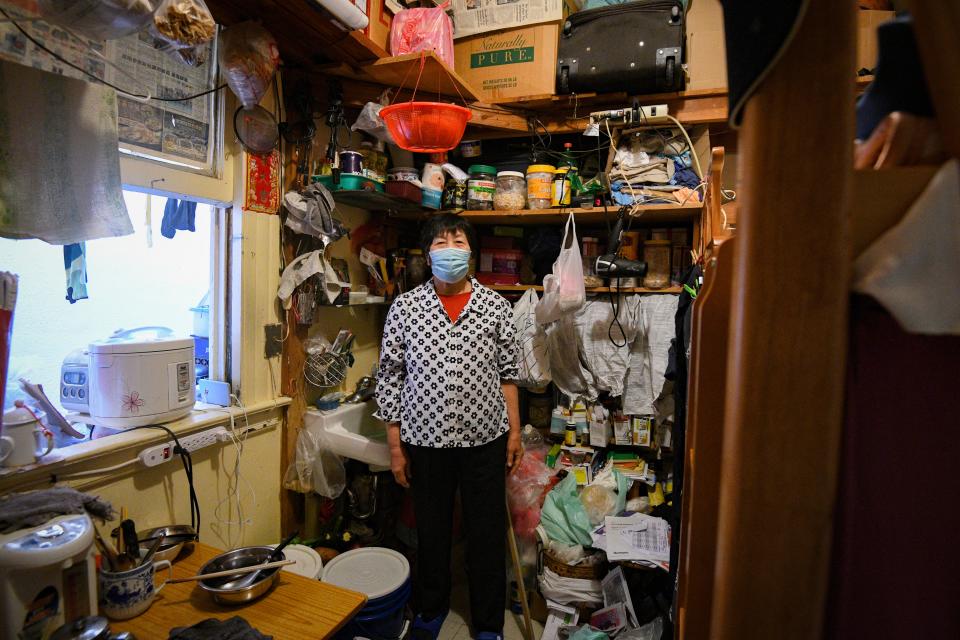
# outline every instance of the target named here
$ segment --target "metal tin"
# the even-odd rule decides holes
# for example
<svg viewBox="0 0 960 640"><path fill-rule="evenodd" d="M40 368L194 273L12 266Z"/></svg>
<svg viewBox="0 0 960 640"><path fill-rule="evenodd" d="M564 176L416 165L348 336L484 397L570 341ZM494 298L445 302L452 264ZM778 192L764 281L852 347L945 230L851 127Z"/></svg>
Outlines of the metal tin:
<svg viewBox="0 0 960 640"><path fill-rule="evenodd" d="M340 169L342 173L358 174L362 174L363 160L362 154L357 151L348 150L344 151L341 151L339 155Z"/></svg>

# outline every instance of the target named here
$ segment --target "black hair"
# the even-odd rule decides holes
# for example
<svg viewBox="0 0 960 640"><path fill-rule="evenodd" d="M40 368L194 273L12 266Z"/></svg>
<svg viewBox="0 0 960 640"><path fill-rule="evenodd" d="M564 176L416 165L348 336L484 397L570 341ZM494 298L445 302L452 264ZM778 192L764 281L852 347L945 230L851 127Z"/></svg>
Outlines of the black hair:
<svg viewBox="0 0 960 640"><path fill-rule="evenodd" d="M420 244L425 256L429 255L430 248L435 238L442 237L462 231L467 239L472 254L477 254L477 241L475 228L469 221L458 215L451 213L443 213L432 216L422 224L420 232Z"/></svg>

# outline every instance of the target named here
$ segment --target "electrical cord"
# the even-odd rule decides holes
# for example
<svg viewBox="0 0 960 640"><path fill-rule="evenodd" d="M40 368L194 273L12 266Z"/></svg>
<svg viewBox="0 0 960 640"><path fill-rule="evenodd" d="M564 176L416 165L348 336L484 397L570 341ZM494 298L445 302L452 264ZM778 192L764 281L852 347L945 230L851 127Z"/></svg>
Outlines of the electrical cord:
<svg viewBox="0 0 960 640"><path fill-rule="evenodd" d="M151 429L158 429L166 432L175 443L174 452L179 455L188 481L191 512L191 525L197 534L199 539L200 532L201 516L199 503L195 489L193 474L193 464L190 452L183 448L176 434L170 429L163 425L144 425L146 426L133 427L128 430Z"/></svg>
<svg viewBox="0 0 960 640"><path fill-rule="evenodd" d="M6 10L0 7L0 13L26 38L35 46L60 62L92 79L121 93L137 99L152 100L163 102L183 102L192 100L224 89L228 85L224 84L200 93L184 97L176 98L159 97L146 94L140 94L128 91L101 78L81 67L73 63L47 47L35 38L28 32L15 20L10 15Z"/></svg>

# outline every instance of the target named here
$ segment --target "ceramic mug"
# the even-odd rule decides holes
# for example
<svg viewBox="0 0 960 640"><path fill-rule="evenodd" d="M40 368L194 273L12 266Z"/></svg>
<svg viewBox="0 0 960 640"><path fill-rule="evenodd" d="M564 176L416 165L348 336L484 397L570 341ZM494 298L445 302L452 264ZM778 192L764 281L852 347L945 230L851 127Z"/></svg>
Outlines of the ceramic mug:
<svg viewBox="0 0 960 640"><path fill-rule="evenodd" d="M11 424L5 423L0 438L0 460L4 466L9 467L20 466L32 464L51 452L55 445L53 434L42 427L41 423L35 419L30 421L17 424ZM44 447L43 439L46 438L45 449L42 453L38 452ZM42 420L43 413L37 412Z"/></svg>
<svg viewBox="0 0 960 640"><path fill-rule="evenodd" d="M169 572L168 580L172 578L172 566L168 559L142 565L130 570L121 572L112 572L101 569L99 573L99 604L101 613L114 620L126 620L139 615L149 608L154 598L166 585L166 580L157 588L154 583L155 572L166 568Z"/></svg>

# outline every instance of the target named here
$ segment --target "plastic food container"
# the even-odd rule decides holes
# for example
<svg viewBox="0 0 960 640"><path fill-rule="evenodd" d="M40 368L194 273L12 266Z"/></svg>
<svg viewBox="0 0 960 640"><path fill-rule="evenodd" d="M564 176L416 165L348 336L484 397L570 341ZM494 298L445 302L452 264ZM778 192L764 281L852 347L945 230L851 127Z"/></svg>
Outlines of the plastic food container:
<svg viewBox="0 0 960 640"><path fill-rule="evenodd" d="M395 167L387 171L388 181L419 181L419 173L414 167Z"/></svg>
<svg viewBox="0 0 960 640"><path fill-rule="evenodd" d="M571 180L569 175L570 167L559 167L555 172L552 187L552 194L551 203L553 207L561 207L570 205L572 198L571 190L572 186Z"/></svg>
<svg viewBox="0 0 960 640"><path fill-rule="evenodd" d="M669 240L649 240L644 243L644 259L647 263L647 272L642 285L647 288L658 289L668 287L670 279L671 244Z"/></svg>
<svg viewBox="0 0 960 640"><path fill-rule="evenodd" d="M546 209L551 207L552 189L552 184L556 167L549 165L541 164L528 166L526 178L527 188L527 204L530 209Z"/></svg>
<svg viewBox="0 0 960 640"><path fill-rule="evenodd" d="M469 178L467 186L467 207L471 210L493 210L493 200L496 189L496 168L488 165L471 165L469 169Z"/></svg>
<svg viewBox="0 0 960 640"><path fill-rule="evenodd" d="M524 208L526 204L526 184L524 176L521 172L513 171L502 171L497 174L496 183L496 189L494 197L494 208L498 210L519 210Z"/></svg>

